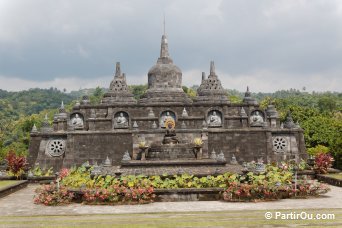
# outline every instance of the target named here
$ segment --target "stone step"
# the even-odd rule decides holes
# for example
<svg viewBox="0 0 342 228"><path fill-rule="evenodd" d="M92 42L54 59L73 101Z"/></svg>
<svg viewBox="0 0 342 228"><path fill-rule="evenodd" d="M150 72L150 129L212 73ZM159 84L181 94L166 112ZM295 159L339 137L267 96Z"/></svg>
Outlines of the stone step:
<svg viewBox="0 0 342 228"><path fill-rule="evenodd" d="M122 167L139 166L147 166L151 167L156 166L200 166L204 165L209 166L214 165L212 166L222 165L222 166L226 165L226 161L219 161L211 159L204 159L198 160L192 159L188 159L186 160L138 160L122 161L121 164Z"/></svg>

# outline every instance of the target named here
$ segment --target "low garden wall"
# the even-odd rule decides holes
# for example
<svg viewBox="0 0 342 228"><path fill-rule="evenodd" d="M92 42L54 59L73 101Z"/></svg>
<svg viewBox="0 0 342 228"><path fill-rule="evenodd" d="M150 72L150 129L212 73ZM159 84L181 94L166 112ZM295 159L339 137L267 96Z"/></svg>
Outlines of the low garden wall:
<svg viewBox="0 0 342 228"><path fill-rule="evenodd" d="M28 181L26 180L19 180L21 181L16 181L12 184L9 185L2 188L0 188L0 198L3 197L7 196L8 195L21 189L27 187L28 183Z"/></svg>
<svg viewBox="0 0 342 228"><path fill-rule="evenodd" d="M338 187L342 187L342 180L340 179L339 179L332 177L320 174L318 174L317 177L318 180L321 181L322 181L331 185L338 186Z"/></svg>

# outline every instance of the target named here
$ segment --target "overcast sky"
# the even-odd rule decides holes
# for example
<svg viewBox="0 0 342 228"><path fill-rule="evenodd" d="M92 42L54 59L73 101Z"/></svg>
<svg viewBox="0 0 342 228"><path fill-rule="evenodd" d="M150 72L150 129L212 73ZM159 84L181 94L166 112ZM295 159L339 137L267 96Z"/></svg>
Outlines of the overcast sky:
<svg viewBox="0 0 342 228"><path fill-rule="evenodd" d="M147 84L147 72L155 63L159 55L160 41L163 30L163 17L164 11L166 16L166 31L169 43L170 55L183 72L183 85L200 84L202 71L209 72L209 64L211 60L215 61L217 73L224 87L244 91L247 85L255 92L268 92L292 88L301 89L305 86L308 91L342 91L342 0L257 0L238 0L234 1L222 0L119 0L0 0L0 89L15 91L36 87L46 88L55 87L61 89L74 90L99 86L108 87L117 61L121 62L122 71L126 73L129 84Z"/></svg>

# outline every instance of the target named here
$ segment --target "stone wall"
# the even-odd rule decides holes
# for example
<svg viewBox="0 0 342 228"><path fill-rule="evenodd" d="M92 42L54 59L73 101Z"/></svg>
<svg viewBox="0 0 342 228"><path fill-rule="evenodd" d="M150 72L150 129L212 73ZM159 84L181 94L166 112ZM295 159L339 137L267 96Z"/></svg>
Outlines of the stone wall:
<svg viewBox="0 0 342 228"><path fill-rule="evenodd" d="M64 160L64 166L69 167L73 165L79 165L87 161L88 161L93 165L95 161L99 164L103 163L107 156L112 160L113 164L118 165L121 161L122 158L125 151L132 151L132 133L125 131L119 132L100 132L102 133L97 132L77 133L69 134L67 140L67 149Z"/></svg>
<svg viewBox="0 0 342 228"><path fill-rule="evenodd" d="M301 129L280 129L279 118L267 118L268 126L258 127L249 127L250 113L257 110L265 116L265 112L256 105L237 104L229 104L213 105L209 104L175 105L158 103L153 105L134 104L120 105L102 104L93 106L87 104L76 106L67 119L54 121L54 133L35 133L31 135L29 163L39 162L41 166L49 167L54 166L56 170L63 166L69 167L89 161L92 165L95 161L99 164L103 163L107 156L111 159L114 165L119 165L126 150L134 159L138 151L138 143L143 138L149 143L162 141L165 131L160 126L160 114L166 111L175 113L177 137L185 142L191 143L195 137L201 137L204 142L203 149L203 157L208 158L213 149L218 154L222 150L228 162L229 162L234 154L239 162L256 160L262 157L266 162L283 160L284 156L287 159L297 159L306 157L306 153L303 134ZM52 139L64 139L66 145L65 152L60 156L51 156L47 151L47 145ZM218 111L222 117L222 127L208 127L203 125L203 121L207 120L208 113L212 111ZM114 126L114 117L119 112L127 112L129 123L127 128L117 130ZM274 153L273 141L276 136L287 138L288 148L287 152ZM76 130L70 127L70 117L76 113L83 116L84 122L84 129ZM182 115L184 107L188 116ZM240 115L243 107L246 115ZM139 127L132 127L135 121ZM157 128L153 127L154 122Z"/></svg>

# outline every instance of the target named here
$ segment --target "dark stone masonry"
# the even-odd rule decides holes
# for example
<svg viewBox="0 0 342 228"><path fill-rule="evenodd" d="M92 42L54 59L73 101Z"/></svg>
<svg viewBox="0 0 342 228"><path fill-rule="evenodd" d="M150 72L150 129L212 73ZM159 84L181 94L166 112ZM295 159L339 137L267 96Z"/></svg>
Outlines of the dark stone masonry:
<svg viewBox="0 0 342 228"><path fill-rule="evenodd" d="M197 97L192 101L182 89L182 72L173 62L169 55L167 37L163 34L161 44L161 52L156 64L148 71L148 89L141 99L136 100L128 88L125 74L121 72L120 62L116 64L116 72L108 90L99 105L91 105L87 96L83 97L73 108L72 112L66 113L63 103L59 109L59 114L55 115L52 127L47 118L39 131L34 127L31 133L29 161L31 167L36 163L45 168L54 167L56 171L63 167L70 167L74 165L80 165L87 161L91 164L103 164L108 166L123 167L127 173L133 173L137 169L141 171L157 166L161 169L174 170L181 169L200 173L201 167L206 170L214 170L219 166L223 171L226 163L241 163L261 159L266 162L294 159L298 161L307 156L304 142L303 131L298 124L293 123L290 113L285 123L280 123L279 117L275 107L270 104L265 111L260 108L257 101L252 97L248 87L243 102L239 104L231 104L215 70L214 62L210 62L210 72L208 76L203 72L201 84L197 92ZM129 172L130 166L133 171Z"/></svg>

